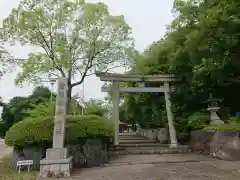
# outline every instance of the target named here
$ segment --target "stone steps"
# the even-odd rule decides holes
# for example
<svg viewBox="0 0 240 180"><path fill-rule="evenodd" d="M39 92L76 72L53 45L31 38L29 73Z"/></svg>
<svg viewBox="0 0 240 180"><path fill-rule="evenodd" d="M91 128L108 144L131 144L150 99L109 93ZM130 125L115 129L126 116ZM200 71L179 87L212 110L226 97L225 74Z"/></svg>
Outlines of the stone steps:
<svg viewBox="0 0 240 180"><path fill-rule="evenodd" d="M125 139L129 140L134 139L149 139L146 137L142 136L135 133L122 133L119 135L119 139Z"/></svg>
<svg viewBox="0 0 240 180"><path fill-rule="evenodd" d="M138 148L143 147L163 147L164 146L165 148L166 145L158 143L151 142L143 143L145 142L136 144L134 143L129 143L125 142L127 143L121 143L117 146L120 147L134 147Z"/></svg>
<svg viewBox="0 0 240 180"><path fill-rule="evenodd" d="M147 137L137 136L121 136L120 135L119 140L150 140L146 138Z"/></svg>
<svg viewBox="0 0 240 180"><path fill-rule="evenodd" d="M119 136L138 136L136 132L125 132L123 133L119 133Z"/></svg>
<svg viewBox="0 0 240 180"><path fill-rule="evenodd" d="M116 147L120 149L125 148L132 148L149 147L163 147L163 145L159 143L154 140L148 139L146 137L138 135L137 134L133 132L134 133L121 133L119 137L119 145ZM166 147L165 145L164 147Z"/></svg>
<svg viewBox="0 0 240 180"><path fill-rule="evenodd" d="M172 149L171 147L170 149L168 144L162 144L153 140L147 138L143 136L138 135L135 133L121 133L119 136L119 145L116 146L108 152L109 156L112 157L120 155L125 155L132 154L130 155L149 154L173 154L186 153L190 152L189 148L185 146L181 146L177 148Z"/></svg>
<svg viewBox="0 0 240 180"><path fill-rule="evenodd" d="M191 152L189 148L185 147L181 147L177 148L174 149L165 147L151 148L147 147L149 148L127 148L123 150L117 150L108 152L109 156L111 157L121 155L126 155L130 154L134 155L145 154L172 154L187 153Z"/></svg>
<svg viewBox="0 0 240 180"><path fill-rule="evenodd" d="M129 139L131 140L125 139L120 139L119 142L121 144L152 144L157 142L155 140L143 139Z"/></svg>

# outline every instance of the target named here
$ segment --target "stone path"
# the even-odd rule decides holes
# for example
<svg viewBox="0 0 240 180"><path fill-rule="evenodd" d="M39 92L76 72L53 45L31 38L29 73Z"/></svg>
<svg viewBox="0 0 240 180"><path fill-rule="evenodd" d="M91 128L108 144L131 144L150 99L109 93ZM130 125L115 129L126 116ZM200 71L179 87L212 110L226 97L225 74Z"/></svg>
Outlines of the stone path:
<svg viewBox="0 0 240 180"><path fill-rule="evenodd" d="M0 158L4 157L6 155L10 154L12 152L12 148L6 146L3 139L0 139Z"/></svg>
<svg viewBox="0 0 240 180"><path fill-rule="evenodd" d="M207 156L203 156L191 154L182 154L180 155L136 155L126 156L120 157L114 160L106 167L100 167L88 169L83 169L78 171L74 173L71 179L82 180L148 180L240 180L240 162L228 162L215 159L212 159ZM129 162L132 161L132 166Z"/></svg>

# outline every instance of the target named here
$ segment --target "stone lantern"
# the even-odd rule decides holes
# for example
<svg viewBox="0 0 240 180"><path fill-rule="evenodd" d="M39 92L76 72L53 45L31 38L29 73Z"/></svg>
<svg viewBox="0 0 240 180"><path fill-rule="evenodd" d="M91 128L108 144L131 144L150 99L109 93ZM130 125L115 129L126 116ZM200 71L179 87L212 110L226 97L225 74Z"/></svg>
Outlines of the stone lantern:
<svg viewBox="0 0 240 180"><path fill-rule="evenodd" d="M217 113L220 109L219 104L217 104L223 100L218 98L213 98L211 93L210 96L208 100L206 101L208 104L208 109L207 109L210 113L210 124L224 124L224 123L219 117L217 114Z"/></svg>

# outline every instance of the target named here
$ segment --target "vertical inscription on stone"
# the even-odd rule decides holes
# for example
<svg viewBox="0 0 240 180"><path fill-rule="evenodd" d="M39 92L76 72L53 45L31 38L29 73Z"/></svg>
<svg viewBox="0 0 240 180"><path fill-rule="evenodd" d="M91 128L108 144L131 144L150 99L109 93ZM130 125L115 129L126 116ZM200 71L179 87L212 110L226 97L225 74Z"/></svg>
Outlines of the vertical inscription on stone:
<svg viewBox="0 0 240 180"><path fill-rule="evenodd" d="M58 81L58 85L56 102L54 128L53 144L53 148L63 148L64 142L65 125L66 113L67 92L67 79L65 78L59 78Z"/></svg>
<svg viewBox="0 0 240 180"><path fill-rule="evenodd" d="M64 109L59 107L60 108L56 109L56 115L58 116L64 114Z"/></svg>

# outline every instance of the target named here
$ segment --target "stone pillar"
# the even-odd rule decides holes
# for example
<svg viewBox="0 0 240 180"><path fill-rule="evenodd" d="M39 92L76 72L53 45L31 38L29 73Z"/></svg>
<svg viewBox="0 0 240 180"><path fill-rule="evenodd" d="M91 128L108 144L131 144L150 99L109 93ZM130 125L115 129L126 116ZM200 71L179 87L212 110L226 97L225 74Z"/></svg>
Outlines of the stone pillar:
<svg viewBox="0 0 240 180"><path fill-rule="evenodd" d="M112 119L114 123L114 145L119 145L119 100L120 102L119 87L118 82L113 82L113 87L112 85L113 91L112 90L113 96L113 108Z"/></svg>
<svg viewBox="0 0 240 180"><path fill-rule="evenodd" d="M72 157L68 157L68 155L67 148L64 148L65 130L66 113L67 93L67 79L65 78L59 78L58 81L58 85L56 102L55 115L54 125L53 136L53 144L51 149L47 149L46 154L46 158L40 161L40 177L44 177L43 178L51 176L52 177L68 177L70 176L70 172L72 168Z"/></svg>
<svg viewBox="0 0 240 180"><path fill-rule="evenodd" d="M169 128L170 142L170 148L176 148L178 145L176 134L176 132L173 121L173 116L171 108L172 105L170 99L170 87L169 82L164 82L164 86L165 90L164 92L165 98L166 107L168 123Z"/></svg>

